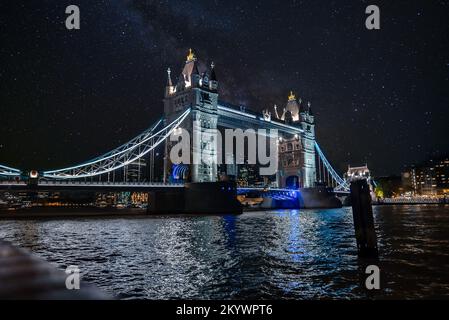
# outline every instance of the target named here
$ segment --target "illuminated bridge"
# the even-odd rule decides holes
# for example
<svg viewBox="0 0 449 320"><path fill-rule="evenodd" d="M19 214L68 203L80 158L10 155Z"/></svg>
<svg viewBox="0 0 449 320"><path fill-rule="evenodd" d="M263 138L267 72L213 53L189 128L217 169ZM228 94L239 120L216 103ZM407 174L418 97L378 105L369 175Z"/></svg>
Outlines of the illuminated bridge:
<svg viewBox="0 0 449 320"><path fill-rule="evenodd" d="M21 189L31 184L35 187L43 190L58 189L120 190L129 189L138 190L182 188L185 182L213 182L219 180L218 147L217 136L210 130L226 128L248 130L266 129L269 134L276 133L278 138L276 142L278 169L276 173L257 185L248 184L244 187L239 188L239 192L255 190L269 190L281 197L294 196L294 190L324 186L331 188L337 193L348 194L349 188L348 184L334 169L315 140L315 124L310 102L306 105L291 92L285 107L280 110L275 106L272 111L255 112L246 108L219 101L218 96L218 82L213 63L208 69L201 72L195 55L190 52L177 82L173 82L169 68L164 103L164 115L146 130L128 142L104 154L82 163L59 169L25 171L0 164L0 188ZM170 138L182 128L191 133L191 141L199 141L197 152L213 160L208 163L190 164L172 164L169 155L174 145ZM156 183L155 164L157 157L156 148L163 149L163 182ZM226 175L238 177L238 166L221 165ZM140 174L142 164L149 168L149 178ZM132 170L136 171L131 182L129 174Z"/></svg>

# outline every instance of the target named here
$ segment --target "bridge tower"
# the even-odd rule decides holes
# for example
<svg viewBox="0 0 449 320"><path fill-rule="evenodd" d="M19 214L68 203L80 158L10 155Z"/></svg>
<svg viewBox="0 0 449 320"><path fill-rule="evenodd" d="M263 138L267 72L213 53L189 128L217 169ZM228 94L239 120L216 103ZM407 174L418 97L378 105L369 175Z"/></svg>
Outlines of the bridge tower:
<svg viewBox="0 0 449 320"><path fill-rule="evenodd" d="M181 164L185 170L176 170L184 176L173 176L173 171L174 165L171 163L169 155L173 144L167 138L164 159L164 181L169 181L170 177L193 182L213 182L217 181L217 130L218 112L217 108L218 100L218 83L215 71L215 67L213 63L200 72L200 66L194 53L190 50L181 74L175 86L172 81L170 68L167 71L168 77L164 100L164 110L166 122L168 123L175 119L186 110L190 107L191 111L181 127L190 133L190 146L191 150L190 157L191 163L189 166ZM201 161L194 161L196 156Z"/></svg>
<svg viewBox="0 0 449 320"><path fill-rule="evenodd" d="M290 93L287 104L280 116L275 105L275 114L278 120L284 121L287 125L298 127L304 131L300 134L284 134L279 141L279 169L277 179L279 187L297 188L299 187L306 188L315 186L316 180L315 153L315 138L314 117L312 112L310 103L304 108L301 98L298 101L292 91Z"/></svg>
<svg viewBox="0 0 449 320"><path fill-rule="evenodd" d="M301 122L301 126L304 131L301 136L302 144L302 149L303 167L302 172L304 181L303 183L304 187L314 187L316 182L316 172L315 149L315 128L314 117L311 106L309 101L306 108L302 110L300 114Z"/></svg>

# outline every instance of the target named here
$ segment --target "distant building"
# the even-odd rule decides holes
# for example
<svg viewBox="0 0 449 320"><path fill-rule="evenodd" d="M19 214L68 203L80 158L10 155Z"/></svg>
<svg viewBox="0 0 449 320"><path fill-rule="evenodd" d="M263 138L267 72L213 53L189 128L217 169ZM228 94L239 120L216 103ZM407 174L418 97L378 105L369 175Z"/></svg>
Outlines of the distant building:
<svg viewBox="0 0 449 320"><path fill-rule="evenodd" d="M126 170L126 181L129 182L141 182L146 180L147 176L147 162L144 158L140 158L135 161L127 165Z"/></svg>
<svg viewBox="0 0 449 320"><path fill-rule="evenodd" d="M264 182L263 177L259 176L258 171L259 173L259 167L256 165L242 165L238 166L238 175L237 182L239 186L254 186L263 185Z"/></svg>
<svg viewBox="0 0 449 320"><path fill-rule="evenodd" d="M352 167L348 164L348 169L346 173L344 174L344 178L349 185L352 181L365 179L370 187L370 191L372 200L376 200L375 187L371 178L371 173L366 163L364 166Z"/></svg>
<svg viewBox="0 0 449 320"><path fill-rule="evenodd" d="M353 180L356 180L365 179L369 181L371 180L370 170L369 169L366 165L358 167L350 167L348 164L348 169L346 173L345 174L345 180L349 182Z"/></svg>
<svg viewBox="0 0 449 320"><path fill-rule="evenodd" d="M409 167L401 174L403 186L411 188L414 194L419 195L438 196L445 195L449 195L449 157L446 157L438 159L431 159L421 164Z"/></svg>

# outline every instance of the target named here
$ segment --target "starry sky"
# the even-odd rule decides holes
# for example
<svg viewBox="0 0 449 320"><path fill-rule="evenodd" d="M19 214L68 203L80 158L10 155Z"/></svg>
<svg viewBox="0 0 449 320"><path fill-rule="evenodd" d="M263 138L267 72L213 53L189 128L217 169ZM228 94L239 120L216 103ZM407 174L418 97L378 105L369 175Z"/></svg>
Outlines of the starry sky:
<svg viewBox="0 0 449 320"><path fill-rule="evenodd" d="M317 140L335 168L341 173L349 165L367 164L375 175L398 174L404 165L422 161L430 157L449 153L449 1L299 1L216 1L72 0L36 1L2 0L0 4L0 163L22 169L53 169L77 163L101 154L127 141L149 126L163 114L162 102L167 67L171 67L173 76L179 74L189 48L193 48L198 58L206 63L215 62L217 75L220 82L220 99L256 110L285 105L290 89L305 101L311 101L316 120ZM365 8L371 4L379 5L381 15L381 30L370 31L365 28ZM81 30L65 29L65 8L72 3L78 5L81 12Z"/></svg>

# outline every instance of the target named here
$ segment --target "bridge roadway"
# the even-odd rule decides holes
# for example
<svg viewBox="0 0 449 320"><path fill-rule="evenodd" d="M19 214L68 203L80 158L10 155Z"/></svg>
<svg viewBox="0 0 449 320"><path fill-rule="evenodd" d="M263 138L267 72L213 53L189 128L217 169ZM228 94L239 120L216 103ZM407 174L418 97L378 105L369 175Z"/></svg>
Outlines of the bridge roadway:
<svg viewBox="0 0 449 320"><path fill-rule="evenodd" d="M184 184L167 184L154 182L152 183L133 183L117 182L113 183L109 182L94 182L72 181L41 181L37 184L27 184L24 182L16 182L2 181L0 184L0 191L40 191L44 192L57 191L68 191L72 190L83 191L112 192L127 192L131 191L136 192L161 191L166 190L177 190L184 188ZM256 187L237 187L237 193L240 194L252 191L257 191L263 193L276 193L274 194L290 197L297 197L292 193L299 192L299 190L278 188ZM348 195L348 192L344 191L335 191L335 195L344 196Z"/></svg>
<svg viewBox="0 0 449 320"><path fill-rule="evenodd" d="M184 184L180 183L176 184L167 184L154 182L152 183L138 183L114 182L116 183L108 182L93 182L71 181L42 181L37 184L27 184L24 182L12 182L4 181L0 183L0 191L12 190L13 191L27 191L31 190L36 191L54 191L71 190L94 191L109 191L113 192L128 191L154 191L180 188L184 188ZM242 187L238 188L239 193L253 191L267 192L271 191L275 192L292 193L298 190L276 188L254 187Z"/></svg>
<svg viewBox="0 0 449 320"><path fill-rule="evenodd" d="M91 182L87 183L82 181L42 181L37 184L27 184L24 182L0 182L0 191L5 191L9 190L14 191L66 191L70 190L108 192L119 192L134 191L138 192L153 191L184 188L184 184L174 184L152 183L125 183Z"/></svg>

